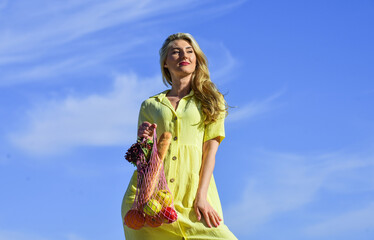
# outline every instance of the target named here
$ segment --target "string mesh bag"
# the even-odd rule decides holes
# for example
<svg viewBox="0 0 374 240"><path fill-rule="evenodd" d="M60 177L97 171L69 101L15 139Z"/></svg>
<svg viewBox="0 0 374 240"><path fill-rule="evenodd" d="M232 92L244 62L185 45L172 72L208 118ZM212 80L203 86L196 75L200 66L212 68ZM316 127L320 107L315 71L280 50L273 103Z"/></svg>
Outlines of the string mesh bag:
<svg viewBox="0 0 374 240"><path fill-rule="evenodd" d="M174 208L173 201L173 197L168 187L165 176L163 166L163 161L169 147L171 139L171 132L164 132L160 137L159 141L157 142L156 130L153 131L153 141L144 138L139 140L130 147L126 154L125 158L131 163L137 167L137 188L134 202L131 209L126 214L124 220L124 224L130 228L135 229L139 229L145 226L154 227L158 227L165 223L168 224L177 221L177 214Z"/></svg>

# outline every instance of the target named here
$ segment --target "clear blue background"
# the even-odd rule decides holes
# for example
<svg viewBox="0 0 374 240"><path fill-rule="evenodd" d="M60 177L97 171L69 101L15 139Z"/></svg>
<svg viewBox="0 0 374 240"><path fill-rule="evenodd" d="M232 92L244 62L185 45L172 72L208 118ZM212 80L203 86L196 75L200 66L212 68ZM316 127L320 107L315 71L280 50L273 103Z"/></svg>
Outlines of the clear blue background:
<svg viewBox="0 0 374 240"><path fill-rule="evenodd" d="M0 240L86 240L123 239L120 205L133 168L123 157L128 147L135 141L137 116L141 101L165 89L161 80L158 51L166 36L176 32L189 32L196 38L208 58L212 79L225 95L231 108L226 123L226 138L220 146L216 160L215 176L223 207L225 222L239 239L341 240L352 239L368 240L374 238L374 60L374 0L351 1L347 0L282 1L268 0L236 1L188 0L184 1L78 0L71 1L24 0L14 1L0 0Z"/></svg>

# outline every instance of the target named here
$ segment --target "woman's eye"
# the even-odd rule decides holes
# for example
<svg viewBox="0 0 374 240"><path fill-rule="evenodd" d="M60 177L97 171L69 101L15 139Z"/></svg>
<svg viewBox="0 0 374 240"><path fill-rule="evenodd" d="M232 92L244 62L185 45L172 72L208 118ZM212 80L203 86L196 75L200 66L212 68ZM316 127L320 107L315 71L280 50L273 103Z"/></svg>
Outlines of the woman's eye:
<svg viewBox="0 0 374 240"><path fill-rule="evenodd" d="M179 51L173 51L172 54L180 53L179 52Z"/></svg>

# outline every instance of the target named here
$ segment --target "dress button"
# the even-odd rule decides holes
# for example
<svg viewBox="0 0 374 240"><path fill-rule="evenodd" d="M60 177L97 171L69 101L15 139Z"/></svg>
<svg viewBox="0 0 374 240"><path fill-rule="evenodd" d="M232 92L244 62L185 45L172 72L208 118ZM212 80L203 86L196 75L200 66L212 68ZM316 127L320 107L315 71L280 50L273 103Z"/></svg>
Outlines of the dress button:
<svg viewBox="0 0 374 240"><path fill-rule="evenodd" d="M174 156L173 155L172 160L176 160L177 158L178 157Z"/></svg>
<svg viewBox="0 0 374 240"><path fill-rule="evenodd" d="M174 138L174 142L175 141L178 139L176 135Z"/></svg>
<svg viewBox="0 0 374 240"><path fill-rule="evenodd" d="M171 178L170 181L172 183L176 180L173 178Z"/></svg>

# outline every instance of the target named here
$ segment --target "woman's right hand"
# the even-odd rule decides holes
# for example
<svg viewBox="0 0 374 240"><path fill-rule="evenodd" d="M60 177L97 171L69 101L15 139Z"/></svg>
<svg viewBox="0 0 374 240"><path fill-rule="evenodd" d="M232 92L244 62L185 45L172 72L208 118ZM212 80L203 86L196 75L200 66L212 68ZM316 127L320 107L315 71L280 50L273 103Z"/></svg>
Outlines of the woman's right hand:
<svg viewBox="0 0 374 240"><path fill-rule="evenodd" d="M138 137L143 138L152 139L154 130L158 126L154 123L155 124L152 124L148 122L144 122L139 126L138 131Z"/></svg>

